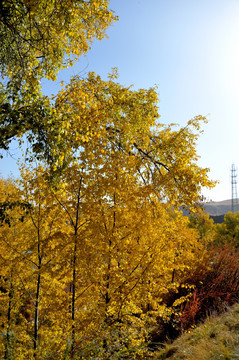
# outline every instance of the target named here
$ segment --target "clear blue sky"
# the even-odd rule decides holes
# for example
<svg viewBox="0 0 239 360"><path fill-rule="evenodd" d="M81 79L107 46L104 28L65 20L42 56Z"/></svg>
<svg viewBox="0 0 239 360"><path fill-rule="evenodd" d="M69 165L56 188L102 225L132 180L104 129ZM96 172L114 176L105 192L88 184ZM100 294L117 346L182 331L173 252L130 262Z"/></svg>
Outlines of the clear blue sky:
<svg viewBox="0 0 239 360"><path fill-rule="evenodd" d="M58 79L55 83L49 82L44 82L44 92L48 94L57 93L62 79L66 84L71 75L93 71L106 78L112 67L118 67L119 75L119 81L124 85L134 84L135 88L147 88L158 84L159 90L161 123L177 123L184 126L189 119L199 114L208 116L209 123L204 128L204 132L198 143L198 152L201 157L200 166L211 168L210 177L221 182L214 190L203 192L206 197L215 201L231 198L230 171L232 163L239 168L239 0L110 0L110 7L119 17L119 21L107 31L109 38L101 41L95 41L92 46L92 50L72 68L59 73ZM9 158L0 161L2 175L6 176L11 171L16 172L13 159Z"/></svg>

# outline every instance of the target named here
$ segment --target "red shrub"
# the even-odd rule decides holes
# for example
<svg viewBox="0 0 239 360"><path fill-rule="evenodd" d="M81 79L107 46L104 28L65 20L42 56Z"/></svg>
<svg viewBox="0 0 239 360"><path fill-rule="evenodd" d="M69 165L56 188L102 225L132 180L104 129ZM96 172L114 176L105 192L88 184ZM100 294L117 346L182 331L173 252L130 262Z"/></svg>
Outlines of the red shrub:
<svg viewBox="0 0 239 360"><path fill-rule="evenodd" d="M179 321L181 329L187 329L194 325L199 321L206 317L207 314L213 311L219 312L225 309L229 305L231 305L238 300L239 288L239 252L234 249L231 245L227 245L226 247L217 251L216 249L211 251L210 262L210 269L206 271L200 271L200 269L191 277L187 281L190 285L195 285L195 289L192 295L188 301L181 305L181 315ZM201 276L197 276L200 272Z"/></svg>

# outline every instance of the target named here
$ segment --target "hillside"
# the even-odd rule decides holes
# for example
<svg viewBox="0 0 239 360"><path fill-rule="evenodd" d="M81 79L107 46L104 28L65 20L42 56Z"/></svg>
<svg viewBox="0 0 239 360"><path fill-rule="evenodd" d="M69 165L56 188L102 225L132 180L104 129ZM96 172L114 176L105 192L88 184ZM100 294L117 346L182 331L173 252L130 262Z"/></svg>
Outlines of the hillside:
<svg viewBox="0 0 239 360"><path fill-rule="evenodd" d="M209 202L204 204L205 211L210 215L215 216L223 215L231 211L231 198L230 200L226 200L218 202ZM235 206L235 211L239 211L239 199L238 202Z"/></svg>
<svg viewBox="0 0 239 360"><path fill-rule="evenodd" d="M228 311L219 316L212 316L209 318L202 324L190 332L190 331L184 334L171 344L166 346L155 358L155 360L161 360L165 359L174 360L216 360L220 359L223 360L239 360L239 303L237 303Z"/></svg>

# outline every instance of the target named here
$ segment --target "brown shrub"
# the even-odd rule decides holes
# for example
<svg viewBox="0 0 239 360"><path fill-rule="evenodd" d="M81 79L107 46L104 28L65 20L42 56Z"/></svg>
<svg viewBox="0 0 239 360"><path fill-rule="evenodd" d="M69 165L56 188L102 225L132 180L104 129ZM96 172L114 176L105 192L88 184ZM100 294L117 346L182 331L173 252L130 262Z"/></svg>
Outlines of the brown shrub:
<svg viewBox="0 0 239 360"><path fill-rule="evenodd" d="M208 271L203 263L203 267L204 271L197 270L187 281L188 284L196 286L189 300L181 305L179 321L181 330L188 329L202 320L210 313L214 311L221 312L228 306L233 304L238 300L239 288L239 252L230 245L228 245L221 250L215 249L212 250L208 259L210 260Z"/></svg>

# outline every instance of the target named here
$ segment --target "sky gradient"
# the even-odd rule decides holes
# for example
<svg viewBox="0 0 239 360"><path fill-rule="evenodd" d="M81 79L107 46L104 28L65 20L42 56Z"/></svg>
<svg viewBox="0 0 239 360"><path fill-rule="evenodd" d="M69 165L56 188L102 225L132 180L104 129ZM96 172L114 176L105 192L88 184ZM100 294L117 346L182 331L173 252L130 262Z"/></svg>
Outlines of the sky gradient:
<svg viewBox="0 0 239 360"><path fill-rule="evenodd" d="M56 83L43 81L44 94L54 94L59 90L61 80L66 84L72 75L79 74L83 75L90 71L94 71L106 79L112 67L117 67L119 74L119 82L126 86L133 84L135 88L147 88L157 85L159 91L161 123L177 123L183 127L189 119L199 114L207 116L208 124L204 126L204 132L198 142L198 152L201 158L199 162L201 166L210 168L210 177L221 182L212 190L203 192L208 200L218 201L231 198L231 187L230 170L233 162L237 168L239 164L239 12L239 0L110 0L110 7L119 17L119 21L106 31L110 38L99 41L95 41L92 46L92 50L77 63L73 68L60 72ZM8 157L0 161L0 168L3 176L17 173L15 161Z"/></svg>

